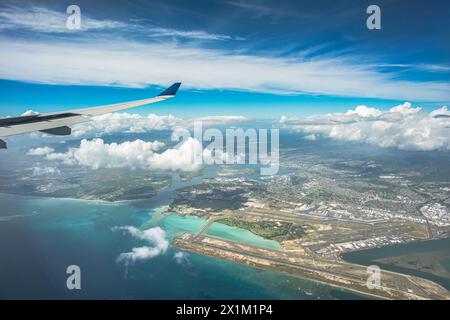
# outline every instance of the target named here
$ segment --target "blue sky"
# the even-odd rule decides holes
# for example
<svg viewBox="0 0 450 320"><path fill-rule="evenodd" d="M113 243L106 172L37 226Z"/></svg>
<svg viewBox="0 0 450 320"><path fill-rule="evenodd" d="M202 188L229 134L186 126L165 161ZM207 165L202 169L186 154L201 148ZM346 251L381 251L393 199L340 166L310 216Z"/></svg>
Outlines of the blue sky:
<svg viewBox="0 0 450 320"><path fill-rule="evenodd" d="M163 103L137 109L141 113L172 114L183 117L215 115L243 115L258 118L314 114L348 110L360 104L383 109L408 101L430 110L450 103L450 38L447 25L450 14L449 1L377 1L382 13L382 30L366 29L366 9L373 1L167 1L76 1L82 12L82 30L74 31L65 29L66 7L74 2L56 1L2 1L0 8L0 115L17 115L28 109L45 112L138 99L157 93L163 87L177 81L184 82L178 98Z"/></svg>

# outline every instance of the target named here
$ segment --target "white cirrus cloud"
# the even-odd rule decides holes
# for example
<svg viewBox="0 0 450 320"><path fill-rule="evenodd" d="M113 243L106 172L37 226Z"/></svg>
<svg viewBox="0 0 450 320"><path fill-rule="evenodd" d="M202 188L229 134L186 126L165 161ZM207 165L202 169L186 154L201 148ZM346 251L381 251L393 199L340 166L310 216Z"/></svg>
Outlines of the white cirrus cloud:
<svg viewBox="0 0 450 320"><path fill-rule="evenodd" d="M4 6L0 8L0 31L21 30L27 30L35 33L52 34L74 34L85 31L104 31L109 32L112 30L119 32L132 32L135 34L139 33L143 37L156 38L160 37L171 38L182 38L190 40L225 41L226 40L245 40L241 37L235 37L228 35L215 33L211 33L201 30L180 30L169 28L165 28L143 24L138 20L124 21L120 21L104 19L96 19L83 12L83 8L81 8L81 22L79 31L66 28L66 22L69 15L65 11L56 11L40 6L26 5L24 6Z"/></svg>
<svg viewBox="0 0 450 320"><path fill-rule="evenodd" d="M0 30L7 30L11 29L28 30L35 32L46 33L64 33L75 32L66 27L66 22L69 15L64 11L59 12L42 7L34 6L26 6L22 7L12 6L1 7L0 16ZM119 21L107 20L98 20L83 14L80 31L94 30L111 29L123 28L127 25Z"/></svg>
<svg viewBox="0 0 450 320"><path fill-rule="evenodd" d="M137 239L147 242L149 245L138 247L133 248L132 251L128 252L121 253L116 260L119 264L119 262L123 262L126 264L132 264L138 261L144 261L155 257L166 252L169 247L169 243L166 237L165 231L159 227L152 228L145 230L141 230L132 226L122 226L120 227L115 227L111 230L116 231L122 231L128 234Z"/></svg>
<svg viewBox="0 0 450 320"><path fill-rule="evenodd" d="M219 89L282 94L319 94L343 96L436 101L448 101L450 97L450 86L447 82L431 81L415 81L399 80L397 73L381 72L378 68L363 64L360 58L350 56L329 58L302 59L234 53L224 49L209 49L198 46L170 42L154 43L141 43L131 40L110 38L101 40L83 39L63 39L52 41L41 39L30 40L1 36L0 41L2 52L0 59L0 79L66 85L100 85L134 87L145 87L151 84L163 86L181 79L185 88L208 90Z"/></svg>
<svg viewBox="0 0 450 320"><path fill-rule="evenodd" d="M177 37L193 39L204 40L245 40L241 37L233 37L228 35L220 34L209 33L204 31L197 30L185 31L167 28L158 28L154 27L156 28L151 28L147 29L149 37Z"/></svg>
<svg viewBox="0 0 450 320"><path fill-rule="evenodd" d="M372 144L382 147L395 147L405 150L419 150L423 151L440 150L450 150L450 112L446 106L427 113L418 107L414 108L407 102L403 104L393 107L386 111L364 106L359 106L344 113L336 113L299 118L281 117L280 122L283 127L300 131L309 134L304 138L312 140L312 134L316 139L319 135L338 140L363 142Z"/></svg>

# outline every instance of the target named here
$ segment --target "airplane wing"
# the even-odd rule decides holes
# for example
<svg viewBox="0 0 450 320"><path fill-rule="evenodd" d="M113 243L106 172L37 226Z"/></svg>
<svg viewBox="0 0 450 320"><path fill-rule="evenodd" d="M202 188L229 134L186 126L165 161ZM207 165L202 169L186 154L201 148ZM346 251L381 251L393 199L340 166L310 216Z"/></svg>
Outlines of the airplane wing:
<svg viewBox="0 0 450 320"><path fill-rule="evenodd" d="M30 115L18 117L0 118L0 137L4 137L14 135L39 131L49 134L58 135L70 135L71 131L70 126L76 124L90 121L92 117L154 103L166 100L175 96L181 84L182 83L175 83L156 97L146 99L120 103L108 105L89 108L73 110L55 113ZM6 148L6 143L0 139L0 149Z"/></svg>

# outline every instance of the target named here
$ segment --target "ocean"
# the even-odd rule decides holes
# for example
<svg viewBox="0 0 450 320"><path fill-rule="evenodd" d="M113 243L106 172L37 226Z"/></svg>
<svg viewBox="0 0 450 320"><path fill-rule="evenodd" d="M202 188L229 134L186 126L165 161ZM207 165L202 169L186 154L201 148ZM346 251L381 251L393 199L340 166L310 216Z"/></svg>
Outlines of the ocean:
<svg viewBox="0 0 450 320"><path fill-rule="evenodd" d="M165 252L153 258L131 264L116 261L118 255L147 244L122 232L113 231L114 227L133 226L142 230L159 227L164 230L170 243L174 236L187 232L197 232L206 222L200 218L161 213L159 200L109 203L107 202L0 194L0 298L5 299L343 299L358 299L362 297L314 281L271 271L258 269L214 258L188 253L181 262L173 257L179 250L171 247ZM278 244L255 235L245 230L214 223L207 234L277 249ZM81 290L68 290L66 286L67 277L66 270L69 265L78 265L81 270Z"/></svg>

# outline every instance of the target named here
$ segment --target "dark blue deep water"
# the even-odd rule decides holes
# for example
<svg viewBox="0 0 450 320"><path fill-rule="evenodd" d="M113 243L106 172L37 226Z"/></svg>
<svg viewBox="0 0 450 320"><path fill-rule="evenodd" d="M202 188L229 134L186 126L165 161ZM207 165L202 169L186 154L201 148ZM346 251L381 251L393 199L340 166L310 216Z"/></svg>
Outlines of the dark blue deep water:
<svg viewBox="0 0 450 320"><path fill-rule="evenodd" d="M171 248L166 252L154 258L127 266L116 262L118 254L146 244L141 241L111 229L117 226L134 226L142 229L159 226L165 230L169 241L176 235L186 231L197 230L202 224L202 220L172 216L163 216L156 210L146 207L146 203L108 203L93 201L45 198L0 194L0 298L5 299L19 298L24 299L236 299L334 299L339 298L352 299L358 297L341 290L311 281L274 272L260 270L222 260L192 254L188 254L186 262L179 264L173 257L178 250ZM66 268L70 265L78 265L81 269L81 290L68 290L66 286Z"/></svg>

